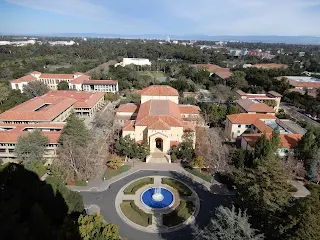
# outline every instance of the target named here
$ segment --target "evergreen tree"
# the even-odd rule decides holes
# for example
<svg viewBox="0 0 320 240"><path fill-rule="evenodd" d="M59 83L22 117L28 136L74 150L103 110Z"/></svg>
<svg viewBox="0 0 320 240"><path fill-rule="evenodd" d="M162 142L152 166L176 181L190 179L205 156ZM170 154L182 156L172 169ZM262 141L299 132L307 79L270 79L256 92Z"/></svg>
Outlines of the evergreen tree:
<svg viewBox="0 0 320 240"><path fill-rule="evenodd" d="M263 234L257 234L257 230L252 228L249 222L249 218L245 212L240 209L237 212L233 205L231 209L227 207L219 206L216 211L215 218L211 220L211 224L200 233L200 239L207 240L263 240L264 238Z"/></svg>
<svg viewBox="0 0 320 240"><path fill-rule="evenodd" d="M182 137L182 141L179 146L179 151L178 156L179 158L190 162L194 157L195 154L193 146L193 133L189 132L185 132Z"/></svg>
<svg viewBox="0 0 320 240"><path fill-rule="evenodd" d="M267 138L265 133L261 135L261 136L257 141L254 148L254 157L260 159L264 157L266 157L272 154L273 154L273 150L269 141Z"/></svg>
<svg viewBox="0 0 320 240"><path fill-rule="evenodd" d="M270 140L271 147L273 151L273 152L277 151L277 149L281 147L281 142L280 133L278 129L275 129L272 133Z"/></svg>
<svg viewBox="0 0 320 240"><path fill-rule="evenodd" d="M69 87L68 82L64 81L60 81L58 84L57 88L59 89L57 90L69 90Z"/></svg>
<svg viewBox="0 0 320 240"><path fill-rule="evenodd" d="M43 161L43 157L45 150L47 144L48 146L49 142L49 141L48 137L44 136L39 130L34 130L36 131L29 132L28 135L24 136L19 136L17 142L17 144L15 148L15 153L18 159L23 161L28 164L32 162L32 161L37 162L41 162L42 159Z"/></svg>
<svg viewBox="0 0 320 240"><path fill-rule="evenodd" d="M86 146L90 139L90 133L89 131L82 120L74 113L73 113L68 117L67 122L63 130L59 140L60 143L63 144L64 139L68 138L75 142L77 145L82 146Z"/></svg>

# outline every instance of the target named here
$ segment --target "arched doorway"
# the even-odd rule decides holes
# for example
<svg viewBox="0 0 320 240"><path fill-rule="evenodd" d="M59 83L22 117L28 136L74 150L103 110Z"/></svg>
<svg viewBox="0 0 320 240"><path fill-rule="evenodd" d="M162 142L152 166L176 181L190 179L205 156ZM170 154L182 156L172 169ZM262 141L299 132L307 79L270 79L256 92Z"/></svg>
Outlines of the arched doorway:
<svg viewBox="0 0 320 240"><path fill-rule="evenodd" d="M156 148L162 151L163 151L163 139L159 138L156 138L155 140L156 144Z"/></svg>

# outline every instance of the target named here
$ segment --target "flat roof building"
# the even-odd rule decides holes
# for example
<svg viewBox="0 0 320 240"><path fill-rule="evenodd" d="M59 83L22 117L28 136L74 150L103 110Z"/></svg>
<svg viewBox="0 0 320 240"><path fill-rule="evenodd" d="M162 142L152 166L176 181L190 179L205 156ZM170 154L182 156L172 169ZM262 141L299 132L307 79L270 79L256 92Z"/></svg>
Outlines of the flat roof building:
<svg viewBox="0 0 320 240"><path fill-rule="evenodd" d="M290 85L292 85L294 88L303 90L305 88L310 89L314 89L320 88L320 79L318 78L303 76L284 76L276 78L281 81L284 78L288 80Z"/></svg>

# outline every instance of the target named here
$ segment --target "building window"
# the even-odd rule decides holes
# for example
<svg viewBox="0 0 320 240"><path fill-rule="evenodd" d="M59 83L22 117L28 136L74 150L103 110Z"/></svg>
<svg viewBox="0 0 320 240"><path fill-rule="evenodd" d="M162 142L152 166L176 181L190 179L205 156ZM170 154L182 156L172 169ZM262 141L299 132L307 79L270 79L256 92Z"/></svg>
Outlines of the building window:
<svg viewBox="0 0 320 240"><path fill-rule="evenodd" d="M246 128L251 128L251 125L246 125Z"/></svg>
<svg viewBox="0 0 320 240"><path fill-rule="evenodd" d="M241 128L241 125L238 125L238 128Z"/></svg>

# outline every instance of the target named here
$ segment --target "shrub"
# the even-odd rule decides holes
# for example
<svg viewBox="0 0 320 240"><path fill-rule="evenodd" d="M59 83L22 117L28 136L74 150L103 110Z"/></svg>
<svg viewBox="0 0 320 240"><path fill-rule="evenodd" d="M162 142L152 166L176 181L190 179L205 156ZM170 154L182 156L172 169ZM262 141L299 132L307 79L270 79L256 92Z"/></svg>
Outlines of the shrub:
<svg viewBox="0 0 320 240"><path fill-rule="evenodd" d="M47 167L43 165L44 164L40 161L41 162L30 162L30 163L25 165L25 167L26 169L35 173L39 176L40 179L46 172L47 171Z"/></svg>
<svg viewBox="0 0 320 240"><path fill-rule="evenodd" d="M178 191L181 196L188 196L192 195L192 191L184 184L176 180L168 178L163 178L162 180L162 184L166 184L174 188Z"/></svg>
<svg viewBox="0 0 320 240"><path fill-rule="evenodd" d="M133 200L124 200L120 205L122 211L125 216L133 222L139 225L146 227L152 224L152 214L150 214L146 213L136 206Z"/></svg>
<svg viewBox="0 0 320 240"><path fill-rule="evenodd" d="M135 194L136 191L142 187L149 184L153 184L154 183L154 179L152 178L142 178L144 179L140 179L134 182L125 188L123 192L125 193L123 194Z"/></svg>
<svg viewBox="0 0 320 240"><path fill-rule="evenodd" d="M182 223L188 219L194 212L195 210L195 206L193 202L191 201L187 201L181 200L180 203L180 205L173 211L167 214L164 214L163 217L163 225L170 227L178 225Z"/></svg>
<svg viewBox="0 0 320 240"><path fill-rule="evenodd" d="M224 174L219 172L218 171L215 175L216 180L221 183L226 185L228 189L233 189L234 184L234 180L232 176L228 174Z"/></svg>

